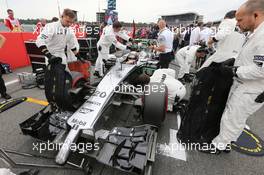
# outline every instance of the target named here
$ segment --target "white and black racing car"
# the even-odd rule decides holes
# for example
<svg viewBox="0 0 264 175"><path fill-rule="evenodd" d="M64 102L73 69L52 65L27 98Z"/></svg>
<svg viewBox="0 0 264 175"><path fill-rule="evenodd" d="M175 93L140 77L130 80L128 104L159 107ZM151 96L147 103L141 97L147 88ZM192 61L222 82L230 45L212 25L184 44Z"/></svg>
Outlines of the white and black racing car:
<svg viewBox="0 0 264 175"><path fill-rule="evenodd" d="M92 151L85 151L81 153L85 160L91 158L101 163L121 170L127 172L142 174L151 174L152 163L155 161L156 143L158 129L161 125L165 118L167 105L167 87L162 83L146 83L142 75L147 75L151 76L157 68L158 61L155 59L155 55L145 49L140 49L136 52L118 53L115 59L110 59L105 61L106 74L97 85L92 85L80 79L79 83L74 82L76 88L72 88L74 74L69 74L61 64L47 66L45 85L45 93L50 105L19 125L24 135L29 135L39 140L52 142L60 144L60 149L54 159L58 167L69 162L69 157L79 150L73 149L73 145L81 143L93 143L93 148L99 148ZM98 130L95 126L107 108L117 104L117 98L119 104L124 103L133 105L137 108L141 117L142 121L140 126L119 127L117 126L110 131ZM91 166L83 163L77 167L85 169L89 166L89 173ZM50 168L50 166L43 166L42 164L41 168ZM2 155L5 154L1 149ZM30 165L33 166L40 167L35 165Z"/></svg>

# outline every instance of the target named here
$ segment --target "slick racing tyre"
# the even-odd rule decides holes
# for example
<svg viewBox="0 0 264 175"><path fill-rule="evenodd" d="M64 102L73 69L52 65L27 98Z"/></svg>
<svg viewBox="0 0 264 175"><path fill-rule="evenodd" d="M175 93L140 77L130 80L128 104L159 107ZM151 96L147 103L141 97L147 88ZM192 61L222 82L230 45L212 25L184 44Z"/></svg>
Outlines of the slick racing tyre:
<svg viewBox="0 0 264 175"><path fill-rule="evenodd" d="M160 127L162 123L165 119L167 108L168 95L168 91L166 85L162 83L150 83L149 86L146 86L143 99L143 120L144 124L148 124Z"/></svg>

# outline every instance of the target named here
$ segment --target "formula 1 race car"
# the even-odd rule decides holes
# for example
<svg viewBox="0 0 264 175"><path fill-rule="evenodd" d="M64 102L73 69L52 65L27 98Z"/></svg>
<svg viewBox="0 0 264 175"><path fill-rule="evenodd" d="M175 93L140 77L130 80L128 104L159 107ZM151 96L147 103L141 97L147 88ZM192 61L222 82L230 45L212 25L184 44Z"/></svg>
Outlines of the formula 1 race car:
<svg viewBox="0 0 264 175"><path fill-rule="evenodd" d="M46 142L60 143L60 149L55 159L56 164L61 166L67 163L71 155L77 153L85 157L85 160L92 158L101 163L126 172L141 174L151 174L152 164L155 160L156 144L158 130L165 118L168 98L168 91L166 85L162 83L147 83L141 80L141 75L147 75L151 76L157 68L158 61L155 58L155 54L151 53L145 46L141 45L136 52L118 52L115 59L110 59L105 61L105 75L100 82L94 85L84 81L74 82L75 86L72 88L73 81L72 75L65 71L65 66L60 64L48 66L45 79L45 92L49 105L45 108L19 125L24 134ZM116 99L119 99L118 104L126 103L135 106L141 119L140 125L136 126L122 127L115 127L109 131L96 128L97 123L106 110L116 104ZM85 151L81 153L76 149L72 149L73 145L79 144L93 143L93 151ZM89 169L86 173L91 173L90 166L84 166L83 163L78 168ZM7 154L1 149L2 155L7 156ZM40 167L45 169L45 166Z"/></svg>

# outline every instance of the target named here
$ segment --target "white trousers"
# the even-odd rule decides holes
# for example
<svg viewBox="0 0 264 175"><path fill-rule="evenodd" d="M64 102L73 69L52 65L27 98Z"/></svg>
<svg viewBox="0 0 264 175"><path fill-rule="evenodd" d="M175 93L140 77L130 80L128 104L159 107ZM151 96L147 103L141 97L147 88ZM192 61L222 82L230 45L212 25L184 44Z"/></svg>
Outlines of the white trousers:
<svg viewBox="0 0 264 175"><path fill-rule="evenodd" d="M103 70L104 64L103 59L108 60L109 56L109 53L103 53L99 51L98 52L98 57L95 64L95 71L98 71L100 76L103 76L104 74L104 68Z"/></svg>
<svg viewBox="0 0 264 175"><path fill-rule="evenodd" d="M236 141L243 131L244 128L246 124L246 122L248 118L262 107L264 103L256 103L255 101L256 97L262 93L260 92L255 92L248 87L244 86L244 85L239 83L235 80L230 92L226 107L224 112L222 116L220 127L220 131L219 135L211 142L220 150L224 150L226 147L228 143L229 145L232 141Z"/></svg>

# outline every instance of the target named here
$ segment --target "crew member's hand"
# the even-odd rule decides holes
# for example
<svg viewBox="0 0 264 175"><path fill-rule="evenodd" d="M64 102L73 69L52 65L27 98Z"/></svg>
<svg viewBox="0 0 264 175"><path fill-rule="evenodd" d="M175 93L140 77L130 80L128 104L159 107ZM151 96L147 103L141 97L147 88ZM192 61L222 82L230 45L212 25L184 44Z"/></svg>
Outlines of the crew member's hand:
<svg viewBox="0 0 264 175"><path fill-rule="evenodd" d="M235 58L231 58L223 62L222 63L223 66L233 66L235 62Z"/></svg>
<svg viewBox="0 0 264 175"><path fill-rule="evenodd" d="M106 59L102 59L102 60L105 65L107 62L107 60Z"/></svg>
<svg viewBox="0 0 264 175"><path fill-rule="evenodd" d="M58 57L52 55L49 59L48 57L48 63L52 65L53 64L61 64L62 62L62 58Z"/></svg>
<svg viewBox="0 0 264 175"><path fill-rule="evenodd" d="M132 45L128 45L127 48L128 50L132 51L136 51L138 48Z"/></svg>
<svg viewBox="0 0 264 175"><path fill-rule="evenodd" d="M132 43L134 43L134 39L130 38L129 39L128 41Z"/></svg>
<svg viewBox="0 0 264 175"><path fill-rule="evenodd" d="M236 74L238 67L224 66L220 66L219 69L220 73L224 76L226 77L230 77L233 78L233 77L238 75Z"/></svg>
<svg viewBox="0 0 264 175"><path fill-rule="evenodd" d="M264 92L260 94L255 100L255 102L259 103L263 103L264 101Z"/></svg>
<svg viewBox="0 0 264 175"><path fill-rule="evenodd" d="M149 49L154 50L155 45L154 47L154 45L150 45L149 48Z"/></svg>
<svg viewBox="0 0 264 175"><path fill-rule="evenodd" d="M213 44L209 44L208 42L208 48L213 48Z"/></svg>
<svg viewBox="0 0 264 175"><path fill-rule="evenodd" d="M48 63L51 64L58 64L62 63L62 58L58 57L55 56L51 54L45 45L38 47L40 48L42 53L48 58Z"/></svg>
<svg viewBox="0 0 264 175"><path fill-rule="evenodd" d="M101 51L102 49L102 47L100 45L98 48L98 51Z"/></svg>
<svg viewBox="0 0 264 175"><path fill-rule="evenodd" d="M130 42L127 42L129 43L126 43L126 46L132 47L130 46L134 45Z"/></svg>
<svg viewBox="0 0 264 175"><path fill-rule="evenodd" d="M127 50L133 51L132 50L132 49L130 45L127 45Z"/></svg>
<svg viewBox="0 0 264 175"><path fill-rule="evenodd" d="M53 55L47 50L46 46L41 46L40 48L42 49L42 53L44 53L44 54L48 59L49 60L53 60L57 57Z"/></svg>
<svg viewBox="0 0 264 175"><path fill-rule="evenodd" d="M78 60L79 60L83 63L85 63L85 59L81 57L79 53L78 53L74 56L76 56Z"/></svg>
<svg viewBox="0 0 264 175"><path fill-rule="evenodd" d="M212 48L213 46L214 41L213 40L211 37L210 39L209 39L207 44L209 48Z"/></svg>

